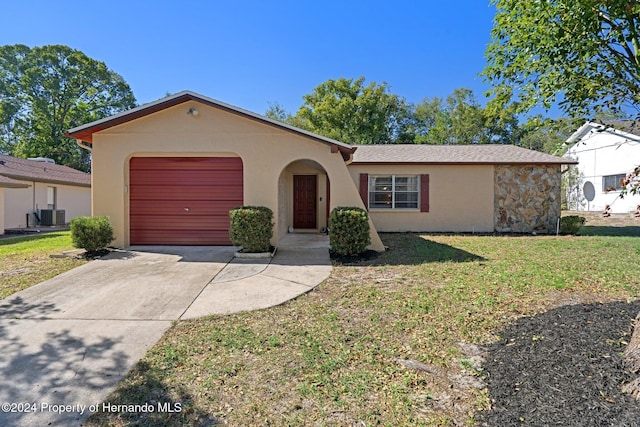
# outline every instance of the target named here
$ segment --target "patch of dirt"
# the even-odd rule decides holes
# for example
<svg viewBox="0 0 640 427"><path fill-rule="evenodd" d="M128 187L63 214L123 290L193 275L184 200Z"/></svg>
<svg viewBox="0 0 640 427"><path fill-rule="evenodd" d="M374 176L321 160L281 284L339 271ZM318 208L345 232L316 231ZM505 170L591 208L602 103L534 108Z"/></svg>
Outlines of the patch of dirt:
<svg viewBox="0 0 640 427"><path fill-rule="evenodd" d="M483 365L485 382L488 388L492 406L490 410L475 414L482 426L530 426L553 425L584 427L589 426L640 426L640 404L622 391L623 386L634 380L635 376L624 366L623 353L632 335L634 319L640 308L640 300L631 303L621 302L565 305L531 317L518 319L500 332L501 340L483 347L487 357Z"/></svg>
<svg viewBox="0 0 640 427"><path fill-rule="evenodd" d="M84 259L90 260L97 259L107 255L110 253L110 249L103 249L92 252L85 252L85 253L80 255L80 256L86 258Z"/></svg>
<svg viewBox="0 0 640 427"><path fill-rule="evenodd" d="M0 271L0 277L8 277L22 275L28 274L34 271L35 271L35 269L31 267L19 267L17 268L4 271Z"/></svg>

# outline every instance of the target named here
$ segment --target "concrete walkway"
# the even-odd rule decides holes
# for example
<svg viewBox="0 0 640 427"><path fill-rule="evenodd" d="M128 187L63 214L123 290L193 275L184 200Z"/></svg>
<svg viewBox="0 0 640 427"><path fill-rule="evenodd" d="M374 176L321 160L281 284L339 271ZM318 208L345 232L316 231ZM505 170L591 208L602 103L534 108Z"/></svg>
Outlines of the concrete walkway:
<svg viewBox="0 0 640 427"><path fill-rule="evenodd" d="M331 271L327 236L306 235L289 235L283 240L274 258L269 260L246 260L233 258L234 247L141 247L113 253L13 295L0 302L0 426L79 426L91 413L92 405L99 405L129 370L159 339L174 320L265 308L282 303L309 291L327 278Z"/></svg>

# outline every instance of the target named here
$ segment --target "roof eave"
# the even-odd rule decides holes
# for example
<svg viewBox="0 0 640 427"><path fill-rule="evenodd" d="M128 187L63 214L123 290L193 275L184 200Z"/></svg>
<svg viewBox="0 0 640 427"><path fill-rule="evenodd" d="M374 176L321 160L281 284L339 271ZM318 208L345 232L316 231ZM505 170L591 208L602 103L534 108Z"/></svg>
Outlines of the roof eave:
<svg viewBox="0 0 640 427"><path fill-rule="evenodd" d="M29 188L31 185L20 183L11 183L0 181L0 188L14 188L12 189L21 188Z"/></svg>
<svg viewBox="0 0 640 427"><path fill-rule="evenodd" d="M566 143L571 144L577 142L581 139L593 129L599 129L603 127L603 126L596 123L587 121L575 132L566 140Z"/></svg>
<svg viewBox="0 0 640 427"><path fill-rule="evenodd" d="M91 183L86 183L82 182L72 181L57 179L47 179L39 177L28 176L12 174L13 173L3 173L3 177L4 176L11 179L24 181L37 182L49 183L66 185L84 187L91 188Z"/></svg>
<svg viewBox="0 0 640 427"><path fill-rule="evenodd" d="M570 159L552 162L537 161L515 162L501 161L497 162L485 161L456 161L452 162L448 161L353 161L351 165L555 165L574 164L578 164L578 160Z"/></svg>

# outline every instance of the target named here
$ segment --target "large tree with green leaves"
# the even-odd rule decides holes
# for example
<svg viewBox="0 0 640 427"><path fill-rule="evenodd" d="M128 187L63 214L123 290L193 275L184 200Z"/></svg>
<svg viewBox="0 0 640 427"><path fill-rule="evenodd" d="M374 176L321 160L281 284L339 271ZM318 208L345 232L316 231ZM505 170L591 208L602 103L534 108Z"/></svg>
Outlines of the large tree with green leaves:
<svg viewBox="0 0 640 427"><path fill-rule="evenodd" d="M482 73L491 85L492 108L497 111L507 105L513 105L519 113L541 106L548 109L556 102L568 116L592 117L599 111L610 111L628 114L630 110L640 111L640 1L634 0L492 0L497 9L491 41L486 52L488 64Z"/></svg>
<svg viewBox="0 0 640 427"><path fill-rule="evenodd" d="M464 88L458 88L445 99L437 97L425 99L412 110L413 128L415 132L414 142L421 144L474 144L503 143L518 144L519 135L517 117L508 110L503 110L500 115L489 115L485 109L481 106L472 90Z"/></svg>
<svg viewBox="0 0 640 427"><path fill-rule="evenodd" d="M134 96L129 86L120 75L111 70L102 62L90 58L80 51L61 45L52 45L30 48L23 45L0 46L0 151L19 157L52 157L56 162L82 170L90 170L89 153L79 148L74 141L64 137L64 131L75 126L105 117L134 107L136 103Z"/></svg>
<svg viewBox="0 0 640 427"><path fill-rule="evenodd" d="M304 102L294 118L288 120L292 123L305 128L313 132L351 144L386 144L399 142L403 136L403 123L408 115L404 99L390 93L387 83L378 84L373 82L365 86L365 77L354 79L340 78L336 80L330 79L314 88L313 92L303 96Z"/></svg>

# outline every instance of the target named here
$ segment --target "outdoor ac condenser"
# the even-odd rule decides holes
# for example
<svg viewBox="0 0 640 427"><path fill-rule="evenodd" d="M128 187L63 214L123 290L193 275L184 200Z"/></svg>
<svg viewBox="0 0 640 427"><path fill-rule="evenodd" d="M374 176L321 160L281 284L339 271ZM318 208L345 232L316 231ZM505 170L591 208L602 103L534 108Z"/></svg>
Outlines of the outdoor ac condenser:
<svg viewBox="0 0 640 427"><path fill-rule="evenodd" d="M40 214L40 225L45 226L52 226L54 225L53 220L54 222L54 213L53 215L54 210L46 209L41 209Z"/></svg>
<svg viewBox="0 0 640 427"><path fill-rule="evenodd" d="M40 225L44 226L48 226L65 225L65 210L42 209L40 212L40 221L41 219Z"/></svg>

